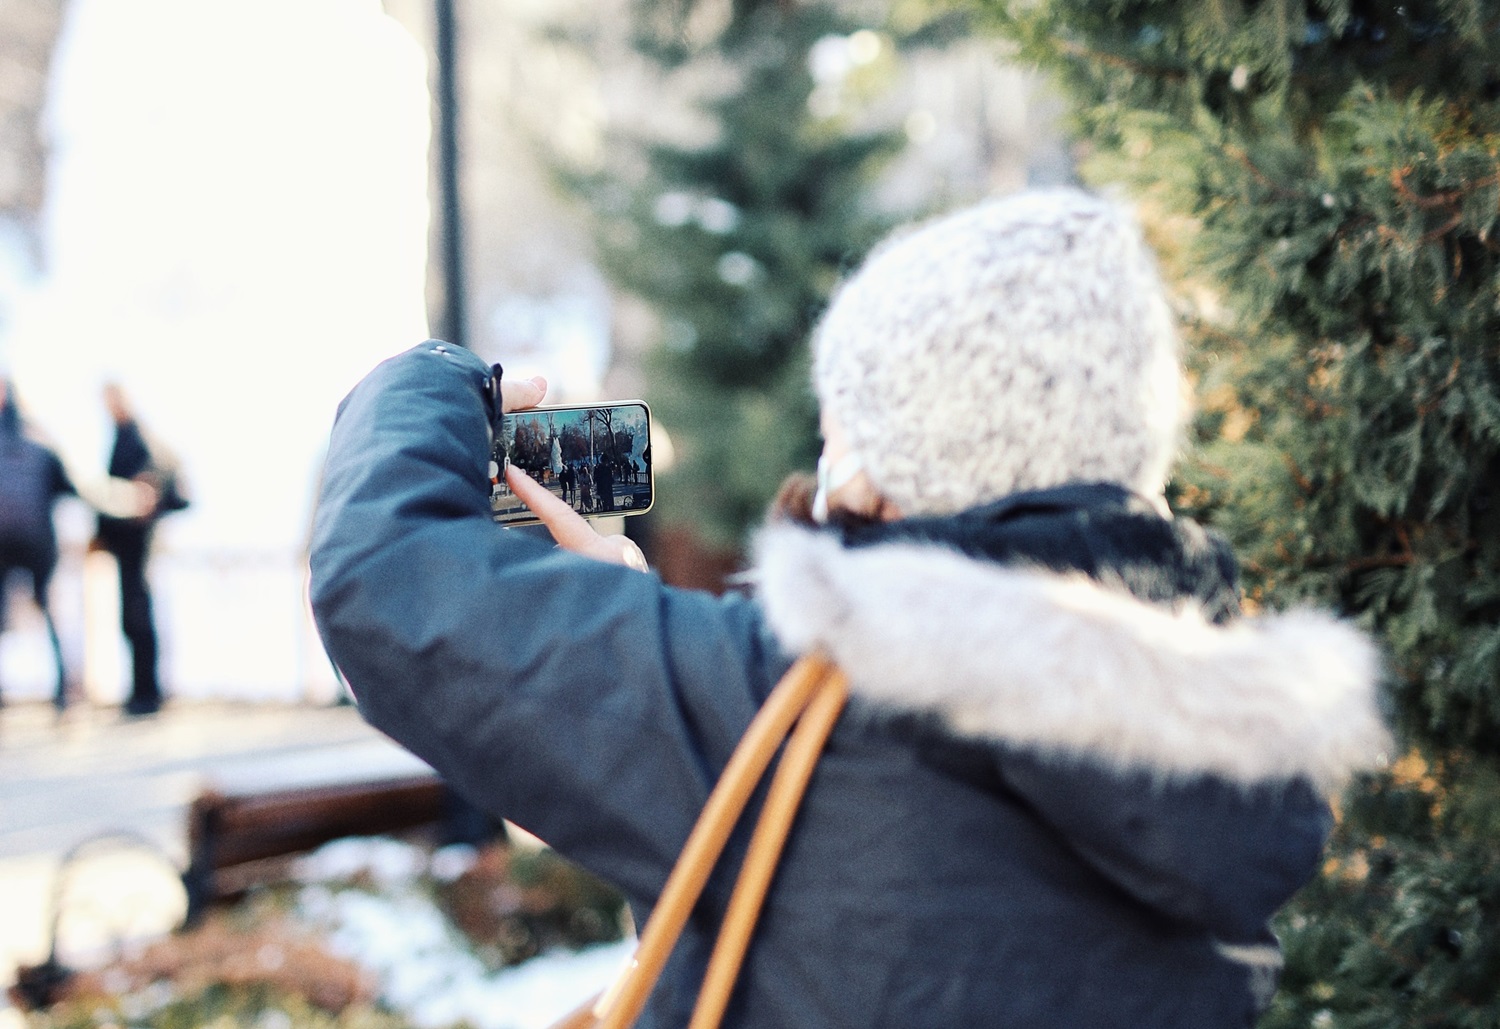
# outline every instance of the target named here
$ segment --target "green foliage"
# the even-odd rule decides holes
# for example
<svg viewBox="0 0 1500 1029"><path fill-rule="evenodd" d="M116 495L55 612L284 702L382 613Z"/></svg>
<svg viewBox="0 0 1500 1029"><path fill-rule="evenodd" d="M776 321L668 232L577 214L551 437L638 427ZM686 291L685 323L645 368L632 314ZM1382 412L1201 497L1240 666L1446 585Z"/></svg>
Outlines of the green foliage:
<svg viewBox="0 0 1500 1029"><path fill-rule="evenodd" d="M550 850L492 847L482 852L474 867L456 880L436 887L438 905L465 936L475 956L493 970L516 965L554 947L576 949L622 938L624 899L615 889Z"/></svg>
<svg viewBox="0 0 1500 1029"><path fill-rule="evenodd" d="M707 13L710 17L726 13L731 25L737 26L753 19L762 11L786 6L784 0L637 0L632 0L631 11L634 44L638 50L669 67L679 65L691 59L702 48L695 40L691 27L695 17ZM715 9L727 8L727 12Z"/></svg>
<svg viewBox="0 0 1500 1029"><path fill-rule="evenodd" d="M695 145L649 140L616 140L610 164L596 174L567 176L597 217L601 263L614 283L645 301L661 320L661 335L650 362L652 410L673 435L678 463L658 489L659 510L667 517L689 520L716 543L738 544L789 471L811 468L817 454L817 426L804 355L810 331L836 281L890 226L870 212L866 197L874 174L899 145L896 133L854 130L843 117L818 117L808 107L814 84L807 56L816 40L857 29L830 2L744 5L711 38L669 58L716 71L721 87L705 96L698 109L714 129L710 139Z"/></svg>
<svg viewBox="0 0 1500 1029"><path fill-rule="evenodd" d="M1408 1029L1411 1025L1482 1029L1496 1025L1496 984L1500 979L1500 942L1494 928L1494 914L1500 905L1500 779L1491 765L1467 765L1464 782L1453 777L1453 769L1428 766L1413 756L1353 798L1354 806L1340 824L1325 875L1305 891L1286 925L1288 970L1282 989L1262 1028Z"/></svg>
<svg viewBox="0 0 1500 1029"><path fill-rule="evenodd" d="M1173 487L1177 505L1227 531L1244 558L1250 601L1279 607L1304 600L1335 606L1379 634L1388 652L1394 717L1410 757L1350 794L1326 876L1303 894L1285 922L1289 969L1271 1026L1500 1026L1500 817L1496 817L1500 731L1500 41L1500 4L1492 0L1261 0L982 1L961 5L1055 71L1077 100L1077 131L1090 179L1129 184L1179 285L1201 405L1192 452ZM1399 770L1410 762L1435 769L1416 785Z"/></svg>

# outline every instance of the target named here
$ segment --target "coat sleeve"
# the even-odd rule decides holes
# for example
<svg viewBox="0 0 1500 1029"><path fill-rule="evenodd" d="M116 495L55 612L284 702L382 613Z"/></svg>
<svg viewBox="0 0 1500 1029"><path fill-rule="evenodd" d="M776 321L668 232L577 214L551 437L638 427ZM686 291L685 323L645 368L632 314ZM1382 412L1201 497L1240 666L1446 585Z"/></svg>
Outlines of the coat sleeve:
<svg viewBox="0 0 1500 1029"><path fill-rule="evenodd" d="M1087 863L1130 897L1174 920L1199 926L1224 943L1242 943L1262 938L1269 918L1317 872L1333 821L1328 805L1304 779L1245 786L1212 777L1166 779L1146 773L1123 773L1082 762L1011 752L1000 761L1002 780L1052 826Z"/></svg>
<svg viewBox="0 0 1500 1029"><path fill-rule="evenodd" d="M788 658L778 652L753 602L667 588L653 575L581 558L521 530L499 528L488 516L490 423L483 392L489 370L461 348L430 342L380 364L344 401L333 428L312 539L312 605L322 640L369 721L431 764L444 779L476 803L540 836L555 848L644 901L654 900L716 776Z"/></svg>

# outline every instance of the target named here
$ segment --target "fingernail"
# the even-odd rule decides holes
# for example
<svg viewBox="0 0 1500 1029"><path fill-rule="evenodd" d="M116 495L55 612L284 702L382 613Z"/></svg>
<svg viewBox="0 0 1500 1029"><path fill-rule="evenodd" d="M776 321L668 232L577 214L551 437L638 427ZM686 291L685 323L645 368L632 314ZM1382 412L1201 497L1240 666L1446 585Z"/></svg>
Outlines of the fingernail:
<svg viewBox="0 0 1500 1029"><path fill-rule="evenodd" d="M626 549L624 556L626 565L633 569L644 572L650 570L643 553L638 546L633 546Z"/></svg>

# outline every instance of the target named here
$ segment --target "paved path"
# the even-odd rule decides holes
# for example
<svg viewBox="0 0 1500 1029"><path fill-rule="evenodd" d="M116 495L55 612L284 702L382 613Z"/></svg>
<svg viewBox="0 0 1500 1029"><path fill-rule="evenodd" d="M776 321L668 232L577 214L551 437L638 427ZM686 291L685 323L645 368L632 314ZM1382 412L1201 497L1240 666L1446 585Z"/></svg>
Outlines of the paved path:
<svg viewBox="0 0 1500 1029"><path fill-rule="evenodd" d="M321 707L190 702L169 705L153 719L123 720L116 709L74 707L59 720L48 704L35 702L0 708L0 990L12 983L14 966L44 958L49 938L50 894L61 858L74 846L101 833L126 830L150 842L181 868L186 861L186 805L208 784L233 788L269 788L409 773L426 767L367 726L351 706ZM22 1024L0 994L0 1029ZM129 856L121 854L118 870L125 875Z"/></svg>

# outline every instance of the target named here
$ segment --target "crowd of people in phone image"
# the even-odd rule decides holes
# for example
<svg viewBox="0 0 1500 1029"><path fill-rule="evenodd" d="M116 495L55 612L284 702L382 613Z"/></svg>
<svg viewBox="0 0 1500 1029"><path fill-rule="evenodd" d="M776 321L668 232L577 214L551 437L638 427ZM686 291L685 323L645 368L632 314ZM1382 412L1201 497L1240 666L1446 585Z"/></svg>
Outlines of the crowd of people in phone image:
<svg viewBox="0 0 1500 1029"><path fill-rule="evenodd" d="M641 461L628 457L611 457L605 454L591 464L587 459L564 462L561 471L556 473L556 478L561 487L563 500L579 512L615 511L616 485L638 485L645 470Z"/></svg>
<svg viewBox="0 0 1500 1029"><path fill-rule="evenodd" d="M580 513L614 512L623 486L635 486L648 482L649 466L644 455L638 457L604 454L592 460L585 458L563 461L556 470L550 463L528 468L523 462L514 462L540 483L561 492L561 498ZM496 472L493 489L496 495L510 494Z"/></svg>

